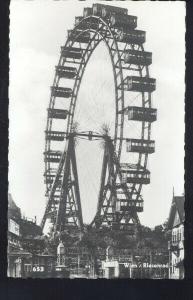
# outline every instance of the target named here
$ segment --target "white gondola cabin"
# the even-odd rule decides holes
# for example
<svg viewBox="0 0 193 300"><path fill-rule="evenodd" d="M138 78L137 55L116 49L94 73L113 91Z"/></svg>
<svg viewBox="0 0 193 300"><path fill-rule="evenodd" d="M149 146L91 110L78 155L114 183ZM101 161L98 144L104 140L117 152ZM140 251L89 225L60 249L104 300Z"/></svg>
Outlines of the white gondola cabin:
<svg viewBox="0 0 193 300"><path fill-rule="evenodd" d="M138 139L127 139L126 142L126 151L129 152L146 153L150 154L155 152L155 141L150 140Z"/></svg>
<svg viewBox="0 0 193 300"><path fill-rule="evenodd" d="M120 211L130 211L132 207L133 208L138 212L142 212L143 210L143 200L131 200L123 199L119 199L119 203Z"/></svg>
<svg viewBox="0 0 193 300"><path fill-rule="evenodd" d="M59 131L45 131L46 136L46 140L55 141L64 141L64 139L66 136L67 135L63 132Z"/></svg>
<svg viewBox="0 0 193 300"><path fill-rule="evenodd" d="M150 172L147 170L135 170L131 169L127 168L129 169L123 169L121 170L123 177L123 181L126 181L127 183L142 184L149 184L150 182Z"/></svg>
<svg viewBox="0 0 193 300"><path fill-rule="evenodd" d="M52 150L44 152L44 158L46 162L56 162L56 163L60 161L62 154L62 152L60 151L50 151Z"/></svg>

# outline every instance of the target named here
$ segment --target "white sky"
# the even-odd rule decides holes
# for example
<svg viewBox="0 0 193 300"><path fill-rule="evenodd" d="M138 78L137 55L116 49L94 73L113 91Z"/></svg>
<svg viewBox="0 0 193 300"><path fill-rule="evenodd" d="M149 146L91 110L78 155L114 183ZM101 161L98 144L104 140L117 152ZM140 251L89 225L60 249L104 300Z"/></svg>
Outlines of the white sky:
<svg viewBox="0 0 193 300"><path fill-rule="evenodd" d="M60 47L65 43L67 30L73 27L75 16L82 15L83 7L91 6L93 1L62 1L36 0L32 1L18 0L12 0L10 7L10 103L9 112L10 123L9 168L9 189L15 201L27 217L37 217L40 223L45 207L45 189L43 176L44 170L44 160L43 156L45 139L44 133L46 122L50 91L54 75L54 69L59 59ZM181 195L184 191L184 100L185 44L184 40L185 30L185 2L149 1L113 1L109 4L128 8L129 14L138 16L138 28L147 31L147 41L145 45L145 50L153 52L153 63L150 69L150 73L157 81L157 89L153 96L153 105L158 109L158 121L153 124L153 138L156 142L156 152L150 156L148 166L151 172L151 184L144 187L142 193L144 200L144 212L139 215L141 222L151 227L164 222L168 216L172 197L172 189L174 185L176 195ZM86 163L87 167L79 172L84 221L88 222L94 215L96 206L96 192L98 179L85 188L88 177L94 178L96 163L91 153L91 148L96 146L90 146L89 153L84 150L77 150L77 156L83 158L79 166L80 171ZM89 94L95 93L96 85L100 80L100 74L104 74L101 80L113 79L107 53L102 46L94 55L86 72L81 92L83 97L87 93L85 81L89 84ZM87 109L93 111L93 115L99 108L96 104ZM104 96L111 92L106 82ZM82 112L81 118L87 117ZM98 177L100 172L96 171Z"/></svg>

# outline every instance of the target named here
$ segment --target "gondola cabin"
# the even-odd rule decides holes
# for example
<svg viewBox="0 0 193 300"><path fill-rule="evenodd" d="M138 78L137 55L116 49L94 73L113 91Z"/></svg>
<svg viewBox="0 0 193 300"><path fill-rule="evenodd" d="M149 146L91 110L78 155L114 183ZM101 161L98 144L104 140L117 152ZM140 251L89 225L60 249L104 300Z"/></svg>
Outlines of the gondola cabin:
<svg viewBox="0 0 193 300"><path fill-rule="evenodd" d="M134 152L146 154L150 154L155 152L155 141L150 140L138 139L127 139L126 142L126 151L129 152Z"/></svg>
<svg viewBox="0 0 193 300"><path fill-rule="evenodd" d="M63 47L65 46L61 47L61 53L62 57L77 59L81 59L82 58L83 52L81 48L73 47Z"/></svg>
<svg viewBox="0 0 193 300"><path fill-rule="evenodd" d="M44 152L45 161L48 162L54 162L58 163L60 161L62 154L62 152L60 151L50 151L52 150Z"/></svg>
<svg viewBox="0 0 193 300"><path fill-rule="evenodd" d="M92 15L93 13L93 11L91 7L85 7L83 11L83 14L84 18Z"/></svg>
<svg viewBox="0 0 193 300"><path fill-rule="evenodd" d="M127 76L125 80L124 81L124 89L128 91L141 92L151 92L155 91L156 87L156 79L152 78L145 77L133 76Z"/></svg>
<svg viewBox="0 0 193 300"><path fill-rule="evenodd" d="M75 26L79 25L79 24L83 19L83 17L81 16L77 16L79 17L75 17Z"/></svg>
<svg viewBox="0 0 193 300"><path fill-rule="evenodd" d="M128 116L128 120L139 121L149 122L153 122L157 120L157 109L153 108L148 108L135 106L131 106L127 108L126 113Z"/></svg>
<svg viewBox="0 0 193 300"><path fill-rule="evenodd" d="M127 168L122 168L121 171L123 177L123 181L126 181L127 183L142 184L149 184L150 182L150 172L147 170L143 170L139 169L139 170Z"/></svg>
<svg viewBox="0 0 193 300"><path fill-rule="evenodd" d="M55 109L49 108L48 111L48 118L57 119L66 119L68 114L68 111L67 110L59 109Z"/></svg>
<svg viewBox="0 0 193 300"><path fill-rule="evenodd" d="M137 17L135 16L129 15L125 15L113 14L110 19L111 23L114 28L124 28L133 30L134 29L137 27Z"/></svg>
<svg viewBox="0 0 193 300"><path fill-rule="evenodd" d="M149 66L152 62L152 53L150 52L128 49L130 50L125 50L124 55L124 63L139 65L145 66Z"/></svg>
<svg viewBox="0 0 193 300"><path fill-rule="evenodd" d="M83 30L90 29L96 30L98 27L98 19L96 18L81 18L83 19L79 19L75 21L76 23L75 25L77 30L81 30L79 29Z"/></svg>
<svg viewBox="0 0 193 300"><path fill-rule="evenodd" d="M56 75L60 78L64 78L71 79L75 78L77 73L77 69L73 67L70 67L58 65L57 67L56 65Z"/></svg>
<svg viewBox="0 0 193 300"><path fill-rule="evenodd" d="M146 33L145 31L137 30L127 30L123 29L125 30L121 30L117 33L117 37L116 35L118 41L121 42L133 44L140 45L144 43L145 43L146 37Z"/></svg>
<svg viewBox="0 0 193 300"><path fill-rule="evenodd" d="M138 212L142 212L143 210L143 200L133 200L119 199L118 206L119 206L119 210L122 211L130 211L131 209L132 208L136 210Z"/></svg>
<svg viewBox="0 0 193 300"><path fill-rule="evenodd" d="M108 17L113 14L117 14L121 15L122 18L122 15L127 14L128 10L124 8L117 7L108 5L100 4L96 3L98 4L93 4L93 8L92 6L93 11L93 15L105 17Z"/></svg>
<svg viewBox="0 0 193 300"><path fill-rule="evenodd" d="M46 136L46 140L53 141L64 141L64 139L66 136L66 134L64 132L60 131L45 131Z"/></svg>
<svg viewBox="0 0 193 300"><path fill-rule="evenodd" d="M58 97L67 98L71 97L72 93L72 89L71 88L61 87L56 86L52 86L51 88L51 92L53 97Z"/></svg>
<svg viewBox="0 0 193 300"><path fill-rule="evenodd" d="M56 176L57 170L58 169L54 169L50 170L47 170L44 174L46 184L47 183L53 183L54 180ZM61 179L62 177L62 175L59 175L58 178Z"/></svg>
<svg viewBox="0 0 193 300"><path fill-rule="evenodd" d="M102 8L102 17L104 18L108 18L112 16L114 14L119 14L119 15L121 19L122 15L127 15L128 11L128 9L112 6L108 5L104 5Z"/></svg>
<svg viewBox="0 0 193 300"><path fill-rule="evenodd" d="M76 30L68 30L68 39L74 41L74 42L85 43L89 43L90 39L90 33L88 32L84 32L81 30L76 29L78 30L74 31Z"/></svg>

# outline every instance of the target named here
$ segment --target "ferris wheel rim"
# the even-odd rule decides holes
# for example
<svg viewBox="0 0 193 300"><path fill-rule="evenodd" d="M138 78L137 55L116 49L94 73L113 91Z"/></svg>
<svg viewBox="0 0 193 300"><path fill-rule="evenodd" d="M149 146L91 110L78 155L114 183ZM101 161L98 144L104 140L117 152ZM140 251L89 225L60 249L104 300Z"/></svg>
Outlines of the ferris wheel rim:
<svg viewBox="0 0 193 300"><path fill-rule="evenodd" d="M101 41L104 41L109 51L110 56L113 69L114 67L114 66L111 53L107 43L103 36L97 31L96 31L92 29L90 31L101 35L101 39L99 41L90 53L90 55L84 67L83 74L82 72L80 83L81 83L87 64L94 51ZM96 16L92 16L92 18L96 19L100 21L106 26L108 27L108 29L112 36L113 36L112 32L107 23L101 18ZM55 98L53 99L51 95L49 104L49 108L54 106L55 102ZM70 125L69 126L69 121L70 115L68 118L67 133L71 132L72 128L72 121ZM121 147L122 141L121 143L121 138L123 135L123 128L122 131L119 139L120 143L119 152L118 156L120 156L121 151ZM57 80L57 78L56 73L54 78L53 85L54 86L58 86L59 80ZM47 131L51 128L52 120L51 121L49 126L49 121L47 118L47 122L46 131ZM114 37L113 37L117 52L119 53L118 48L117 42ZM123 108L124 106L124 92L121 99L122 107ZM49 150L49 147L50 143L48 142L45 147L45 151ZM67 39L64 47L66 47L69 43L69 39ZM79 73L78 73L74 83L74 87L76 85L77 79ZM73 119L75 108L74 106L73 112L71 114ZM70 43L72 47L73 45L76 41L73 41ZM75 97L76 101L77 100L78 94L78 90ZM118 115L118 110L116 108L116 119ZM87 20L91 17L86 17L81 22L85 20ZM58 65L60 65L61 59L61 55L59 60ZM121 121L122 125L121 126L123 127L124 119ZM75 26L73 30L77 28L79 25ZM70 106L72 106L72 97L71 100ZM115 101L117 104L117 100L115 95ZM114 86L115 84L115 76L114 78ZM115 136L114 140L116 141L117 139ZM65 65L65 60L64 62L62 65ZM124 114L122 114L122 119L124 116ZM120 61L119 64L120 66ZM120 68L121 70L121 65ZM123 82L123 77L122 80Z"/></svg>
<svg viewBox="0 0 193 300"><path fill-rule="evenodd" d="M115 78L115 65L112 56L112 50L109 46L104 36L96 30L88 28L83 32L95 32L95 38L97 34L101 35L101 39L96 44L92 50L83 68L82 75L81 73L80 79L75 98L75 105L72 105L73 97L72 95L70 102L70 107L74 106L73 107L72 113L68 115L67 128L67 133L70 133L72 130L74 116L76 103L78 96L78 94L82 79L84 75L84 72L91 56L94 51L99 44L104 41L109 51L110 56L113 69L114 73L114 86L116 85ZM80 23L85 21L83 20L88 20L93 18L98 20L99 22L103 23L103 26L106 26L111 34L115 45L118 58L119 68L119 72L121 75L121 84L123 84L123 73L121 61L120 56L118 43L115 38L112 31L107 22L103 18L96 16L90 16L83 18ZM121 126L120 137L117 138L117 134L115 134L115 142L119 141L118 155L119 161L122 150L123 129L124 125L124 90L122 89L121 101L123 109L121 115ZM55 101L55 97L54 99L51 95L50 99L49 108L54 107ZM52 120L47 120L47 125L46 127L47 131L52 128ZM115 95L116 109L116 121L120 112L119 112L117 108L117 95ZM53 86L58 86L59 80L55 74ZM151 129L151 123L148 123L148 138L150 141ZM72 47L76 40L70 42L70 39L68 38L65 44L66 47L69 43ZM145 169L147 165L148 154L145 154L144 167ZM148 104L151 109L151 93L149 93L148 98ZM50 150L50 142L46 142L45 151ZM79 71L74 82L73 89L74 93L74 88L78 79ZM149 70L148 66L145 66L147 76L149 79ZM144 93L141 93L143 98L142 103L142 107L145 107L144 100ZM143 138L144 134L144 123L143 123L141 135ZM79 28L79 24L72 29L75 30ZM60 65L62 58L61 54L58 65ZM137 190L141 191L142 183ZM46 170L50 167L46 162ZM140 45L143 52L144 50L143 45ZM117 121L115 125L115 130L116 132ZM139 155L139 161L141 161L140 157L143 155ZM64 59L64 61L62 65L66 64ZM117 91L117 86L115 88ZM86 47L89 48L89 45ZM71 117L71 122L70 120Z"/></svg>

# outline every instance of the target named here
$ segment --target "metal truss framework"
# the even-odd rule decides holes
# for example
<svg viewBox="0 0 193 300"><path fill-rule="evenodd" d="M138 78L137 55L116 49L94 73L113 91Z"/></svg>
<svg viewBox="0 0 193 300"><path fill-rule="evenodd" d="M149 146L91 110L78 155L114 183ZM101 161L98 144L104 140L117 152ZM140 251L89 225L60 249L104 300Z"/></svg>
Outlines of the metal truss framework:
<svg viewBox="0 0 193 300"><path fill-rule="evenodd" d="M107 226L128 230L128 225L140 223L137 213L143 210L143 200L141 194L142 185L149 183L149 172L147 168L147 159L149 154L154 152L154 141L150 141L151 129L151 123L156 120L156 109L152 108L151 94L155 89L155 79L149 77L149 66L151 62L151 53L144 51L143 44L145 40L145 31L136 30L137 18L133 16L129 16L126 9L100 4L93 4L93 8L84 8L84 17L75 17L75 27L68 32L68 38L65 45L61 49L61 55L56 69L55 76L51 92L46 131L45 162L45 176L47 203L45 213L42 220L42 228L44 228L46 220L50 219L55 232L64 230L68 226L82 230L83 224L79 189L74 144L74 137L82 135L74 131L74 117L78 93L86 66L95 48L103 41L107 47L113 67L116 111L114 137L100 136L91 132L83 134L89 138L104 138L105 146L101 178L101 184L96 215L91 225L96 227ZM141 123L140 138L130 138L124 135L125 116L129 117L127 122ZM128 144L126 151L137 155L137 163L126 163L121 161L122 146L124 141ZM126 104L132 93L137 93L140 98L141 104ZM57 99L61 99L68 103L68 108L62 109L57 108ZM62 86L61 81L67 80L73 81L73 88ZM61 130L55 129L54 124L62 120ZM58 144L64 145L64 151L54 150Z"/></svg>

